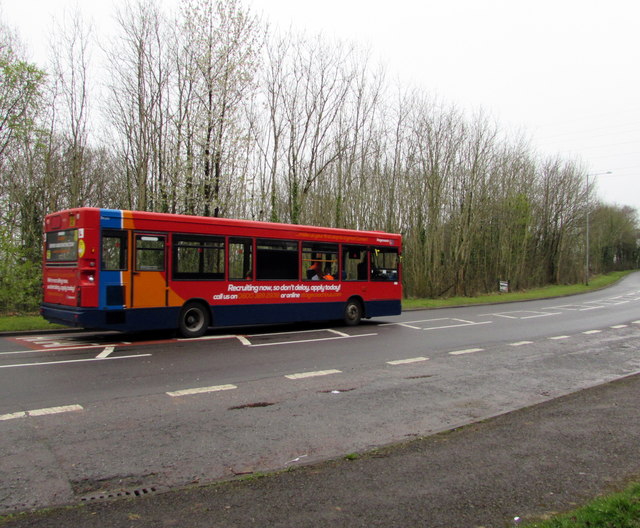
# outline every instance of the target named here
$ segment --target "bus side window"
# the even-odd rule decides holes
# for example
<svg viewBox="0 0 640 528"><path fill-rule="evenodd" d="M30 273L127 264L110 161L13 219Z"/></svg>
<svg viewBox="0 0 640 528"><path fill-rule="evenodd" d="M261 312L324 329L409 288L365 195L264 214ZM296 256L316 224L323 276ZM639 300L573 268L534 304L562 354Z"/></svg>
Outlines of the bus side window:
<svg viewBox="0 0 640 528"><path fill-rule="evenodd" d="M252 239L246 238L229 238L229 249L228 253L229 257L229 281L253 280L253 248Z"/></svg>
<svg viewBox="0 0 640 528"><path fill-rule="evenodd" d="M135 244L136 242L135 265L135 271L164 271L165 265L165 240L164 236L156 235L136 235Z"/></svg>
<svg viewBox="0 0 640 528"><path fill-rule="evenodd" d="M304 242L302 248L302 276L303 280L327 280L332 281L338 279L338 244Z"/></svg>
<svg viewBox="0 0 640 528"><path fill-rule="evenodd" d="M359 281L368 280L368 252L366 247L360 246L348 246L344 245L342 253L343 259L342 275L343 280L352 281Z"/></svg>
<svg viewBox="0 0 640 528"><path fill-rule="evenodd" d="M224 238L206 235L176 234L173 238L173 278L179 280L224 280L225 255Z"/></svg>
<svg viewBox="0 0 640 528"><path fill-rule="evenodd" d="M122 271L127 269L127 231L104 230L102 236L101 265L101 269L107 271Z"/></svg>
<svg viewBox="0 0 640 528"><path fill-rule="evenodd" d="M298 243L293 241L266 239L257 240L256 259L256 280L290 280L297 281L299 273L299 264Z"/></svg>

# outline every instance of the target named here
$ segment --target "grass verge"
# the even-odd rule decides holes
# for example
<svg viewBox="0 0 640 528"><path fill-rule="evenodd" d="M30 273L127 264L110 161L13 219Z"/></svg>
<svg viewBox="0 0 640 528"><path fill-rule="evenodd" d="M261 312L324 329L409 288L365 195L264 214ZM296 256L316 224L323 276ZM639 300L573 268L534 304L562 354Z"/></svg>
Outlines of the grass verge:
<svg viewBox="0 0 640 528"><path fill-rule="evenodd" d="M546 520L520 525L520 528L589 528L600 527L623 528L640 528L640 483L635 483L622 492L599 498L576 510Z"/></svg>
<svg viewBox="0 0 640 528"><path fill-rule="evenodd" d="M633 271L622 271L593 277L589 285L581 284L548 286L524 291L481 295L474 297L454 297L443 299L403 299L403 309L437 308L479 304L487 304L540 299L545 298L560 297L593 291L611 285Z"/></svg>
<svg viewBox="0 0 640 528"><path fill-rule="evenodd" d="M63 326L50 323L40 316L38 315L12 315L10 316L0 316L0 332L12 332L23 331L42 330L63 328Z"/></svg>

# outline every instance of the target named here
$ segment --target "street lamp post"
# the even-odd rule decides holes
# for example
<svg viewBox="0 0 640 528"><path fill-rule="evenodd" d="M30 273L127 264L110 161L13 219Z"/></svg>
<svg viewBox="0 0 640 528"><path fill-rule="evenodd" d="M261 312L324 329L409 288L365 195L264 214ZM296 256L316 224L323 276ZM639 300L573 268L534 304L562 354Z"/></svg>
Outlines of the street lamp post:
<svg viewBox="0 0 640 528"><path fill-rule="evenodd" d="M585 235L586 239L585 247L586 245L585 270L585 285L589 284L590 255L590 229L589 225L590 203L590 193L589 176L595 177L601 175L612 174L612 171L605 171L607 172L593 173L591 174L587 173L586 178L586 231Z"/></svg>

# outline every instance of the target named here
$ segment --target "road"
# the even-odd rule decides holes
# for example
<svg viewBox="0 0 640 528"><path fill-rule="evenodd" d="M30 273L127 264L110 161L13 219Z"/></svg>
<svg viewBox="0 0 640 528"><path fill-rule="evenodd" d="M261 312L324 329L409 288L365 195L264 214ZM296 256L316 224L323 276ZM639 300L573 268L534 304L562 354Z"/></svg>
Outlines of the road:
<svg viewBox="0 0 640 528"><path fill-rule="evenodd" d="M612 287L599 292L553 300L426 311L406 312L401 316L366 322L357 328L321 325L213 330L202 339L185 341L159 335L137 336L90 332L10 337L0 339L0 512L93 500L110 495L145 494L194 483L308 463L448 429L521 408L640 371L640 359L636 343L640 326L640 274L634 274Z"/></svg>

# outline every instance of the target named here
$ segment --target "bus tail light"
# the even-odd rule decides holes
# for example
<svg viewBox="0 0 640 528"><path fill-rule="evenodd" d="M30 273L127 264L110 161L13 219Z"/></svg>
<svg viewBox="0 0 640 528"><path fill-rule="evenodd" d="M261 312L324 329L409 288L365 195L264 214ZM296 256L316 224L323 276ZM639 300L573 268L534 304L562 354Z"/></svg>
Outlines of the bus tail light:
<svg viewBox="0 0 640 528"><path fill-rule="evenodd" d="M81 272L81 282L86 285L87 284L94 284L95 282L95 271L93 270L86 270Z"/></svg>

